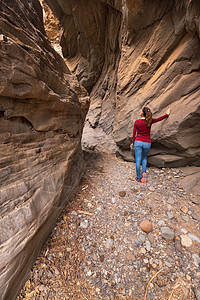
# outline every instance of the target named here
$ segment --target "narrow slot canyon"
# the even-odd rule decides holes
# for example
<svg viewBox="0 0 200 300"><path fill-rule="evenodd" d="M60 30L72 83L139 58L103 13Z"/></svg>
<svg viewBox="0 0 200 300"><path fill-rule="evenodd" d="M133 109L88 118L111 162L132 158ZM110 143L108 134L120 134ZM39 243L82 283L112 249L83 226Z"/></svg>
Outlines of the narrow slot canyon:
<svg viewBox="0 0 200 300"><path fill-rule="evenodd" d="M199 252L200 236L200 79L200 4L198 0L165 1L157 0L83 0L79 1L71 0L2 0L0 4L0 123L1 127L0 146L0 300L41 299L133 299L137 300L158 299L168 300L200 299L200 256ZM147 183L136 182L135 152L131 145L133 141L133 127L144 106L150 107L154 118L165 115L170 107L171 112L166 119L153 125L151 131L151 148L148 155Z"/></svg>

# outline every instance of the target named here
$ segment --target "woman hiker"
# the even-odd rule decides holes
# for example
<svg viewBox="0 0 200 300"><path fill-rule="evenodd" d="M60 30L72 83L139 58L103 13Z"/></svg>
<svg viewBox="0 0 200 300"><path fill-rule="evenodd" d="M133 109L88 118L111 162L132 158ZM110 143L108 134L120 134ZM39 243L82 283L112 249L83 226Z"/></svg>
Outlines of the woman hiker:
<svg viewBox="0 0 200 300"><path fill-rule="evenodd" d="M141 118L135 121L134 125L133 134L133 143L135 151L136 165L136 170L137 176L136 180L141 182L144 183L146 182L146 176L147 158L151 145L150 130L151 132L151 125L164 119L168 117L170 113L170 109L167 110L166 114L158 118L152 118L152 113L151 111L148 107L144 107L141 113ZM141 159L142 161L142 177L141 179L140 169Z"/></svg>

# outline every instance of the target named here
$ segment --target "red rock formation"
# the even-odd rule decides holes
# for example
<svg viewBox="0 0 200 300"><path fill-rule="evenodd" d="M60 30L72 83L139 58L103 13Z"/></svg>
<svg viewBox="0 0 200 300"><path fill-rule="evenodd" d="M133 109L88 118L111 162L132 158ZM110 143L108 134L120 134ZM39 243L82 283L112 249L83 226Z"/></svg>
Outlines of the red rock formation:
<svg viewBox="0 0 200 300"><path fill-rule="evenodd" d="M199 77L200 49L199 43L200 33L200 4L198 0L169 1L145 0L108 1L84 0L78 2L74 0L62 1L46 0L57 15L63 27L62 43L64 56L68 58L68 62L78 79L91 93L91 104L84 131L83 144L86 148L95 149L111 152L128 150L131 142L133 123L140 115L141 108L145 105L149 105L155 116L164 114L169 105L172 109L172 115L163 123L158 123L153 127L152 134L153 145L149 162L158 166L178 166L190 163L199 164L200 130L198 121L200 113L199 89L200 85Z"/></svg>
<svg viewBox="0 0 200 300"><path fill-rule="evenodd" d="M70 73L63 60L53 49L45 34L42 19L42 11L38 0L27 1L19 0L14 1L8 0L2 0L0 4L0 12L1 16L0 23L1 32L0 37L0 59L1 63L0 80L0 151L1 155L0 164L1 169L0 176L0 299L15 299L18 292L25 281L31 267L40 250L43 243L53 227L58 216L72 195L74 189L78 186L80 178L84 170L84 162L80 145L83 125L88 107L88 97L86 91Z"/></svg>

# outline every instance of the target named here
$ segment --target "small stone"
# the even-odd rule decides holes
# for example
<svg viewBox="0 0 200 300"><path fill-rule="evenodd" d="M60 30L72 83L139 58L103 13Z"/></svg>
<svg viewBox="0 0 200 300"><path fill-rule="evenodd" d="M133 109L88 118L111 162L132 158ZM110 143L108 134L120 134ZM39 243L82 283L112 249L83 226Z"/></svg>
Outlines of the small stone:
<svg viewBox="0 0 200 300"><path fill-rule="evenodd" d="M192 240L186 235L180 235L181 240L181 244L182 246L187 248L188 246L189 248L192 244Z"/></svg>
<svg viewBox="0 0 200 300"><path fill-rule="evenodd" d="M155 270L157 266L155 263L152 263L152 266Z"/></svg>
<svg viewBox="0 0 200 300"><path fill-rule="evenodd" d="M200 221L200 215L196 213L192 213L192 218L195 220Z"/></svg>
<svg viewBox="0 0 200 300"><path fill-rule="evenodd" d="M149 241L146 241L146 245L145 246L148 252L149 250L150 252L151 246L151 245Z"/></svg>
<svg viewBox="0 0 200 300"><path fill-rule="evenodd" d="M152 232L148 234L148 238L151 244L152 243L153 245L154 241L154 236Z"/></svg>
<svg viewBox="0 0 200 300"><path fill-rule="evenodd" d="M175 201L174 200L172 197L169 197L167 201L167 203L168 203L173 205Z"/></svg>
<svg viewBox="0 0 200 300"><path fill-rule="evenodd" d="M182 248L181 245L180 240L176 238L175 241L175 249L180 252L182 252Z"/></svg>
<svg viewBox="0 0 200 300"><path fill-rule="evenodd" d="M182 215L183 220L186 222L190 221L189 220L189 216L187 215Z"/></svg>
<svg viewBox="0 0 200 300"><path fill-rule="evenodd" d="M161 226L165 225L165 222L163 220L159 220L158 223L159 226Z"/></svg>
<svg viewBox="0 0 200 300"><path fill-rule="evenodd" d="M59 275L60 273L57 268L56 270L55 268L55 275Z"/></svg>
<svg viewBox="0 0 200 300"><path fill-rule="evenodd" d="M194 265L198 268L200 267L200 258L198 254L193 254L192 256Z"/></svg>
<svg viewBox="0 0 200 300"><path fill-rule="evenodd" d="M88 226L89 225L87 220L83 221L81 221L80 226L82 228L86 229Z"/></svg>
<svg viewBox="0 0 200 300"><path fill-rule="evenodd" d="M99 293L100 291L100 289L98 288L96 288L96 292Z"/></svg>
<svg viewBox="0 0 200 300"><path fill-rule="evenodd" d="M119 194L120 197L125 197L126 193L125 191L120 191Z"/></svg>
<svg viewBox="0 0 200 300"><path fill-rule="evenodd" d="M181 209L182 212L186 214L188 213L188 208L186 206L182 206Z"/></svg>
<svg viewBox="0 0 200 300"><path fill-rule="evenodd" d="M140 227L144 232L148 232L147 233L152 231L153 227L151 222L147 220L144 220L140 223Z"/></svg>
<svg viewBox="0 0 200 300"><path fill-rule="evenodd" d="M99 205L97 208L97 211L102 211L102 209Z"/></svg>
<svg viewBox="0 0 200 300"><path fill-rule="evenodd" d="M67 252L71 252L71 248L69 247L67 247L66 250Z"/></svg>
<svg viewBox="0 0 200 300"><path fill-rule="evenodd" d="M200 243L200 239L196 236L194 234L188 233L188 237L193 240L198 242L199 243Z"/></svg>
<svg viewBox="0 0 200 300"><path fill-rule="evenodd" d="M189 281L191 281L191 275L190 277L187 273L186 275L186 279Z"/></svg>
<svg viewBox="0 0 200 300"><path fill-rule="evenodd" d="M114 197L112 197L111 202L114 204L116 201Z"/></svg>
<svg viewBox="0 0 200 300"><path fill-rule="evenodd" d="M195 195L190 199L192 203L199 205L200 205L200 196L196 195Z"/></svg>
<svg viewBox="0 0 200 300"><path fill-rule="evenodd" d="M100 262L103 262L105 258L104 255L100 255L99 260L100 258Z"/></svg>
<svg viewBox="0 0 200 300"><path fill-rule="evenodd" d="M144 259L144 263L147 264L148 264L148 259Z"/></svg>
<svg viewBox="0 0 200 300"><path fill-rule="evenodd" d="M106 241L106 244L105 245L108 250L113 244L113 240L110 238L109 237Z"/></svg>
<svg viewBox="0 0 200 300"><path fill-rule="evenodd" d="M146 239L145 235L144 234L140 234L138 238L140 241L144 243Z"/></svg>
<svg viewBox="0 0 200 300"><path fill-rule="evenodd" d="M91 276L92 274L91 270L90 269L87 273L87 276Z"/></svg>
<svg viewBox="0 0 200 300"><path fill-rule="evenodd" d="M174 231L168 227L162 227L161 230L161 236L166 239L173 240L174 238Z"/></svg>
<svg viewBox="0 0 200 300"><path fill-rule="evenodd" d="M172 267L171 263L167 261L165 261L165 265L170 268Z"/></svg>
<svg viewBox="0 0 200 300"><path fill-rule="evenodd" d="M173 212L169 211L168 210L167 214L169 218L170 219L174 218L174 216Z"/></svg>
<svg viewBox="0 0 200 300"><path fill-rule="evenodd" d="M149 187L149 190L153 192L154 190L155 192L155 188L153 187Z"/></svg>
<svg viewBox="0 0 200 300"><path fill-rule="evenodd" d="M77 216L77 212L75 211L71 211L71 214Z"/></svg>
<svg viewBox="0 0 200 300"><path fill-rule="evenodd" d="M180 230L183 234L187 234L188 233L187 229L183 228L180 229Z"/></svg>
<svg viewBox="0 0 200 300"><path fill-rule="evenodd" d="M142 254L146 254L146 249L145 248L141 248L140 251Z"/></svg>

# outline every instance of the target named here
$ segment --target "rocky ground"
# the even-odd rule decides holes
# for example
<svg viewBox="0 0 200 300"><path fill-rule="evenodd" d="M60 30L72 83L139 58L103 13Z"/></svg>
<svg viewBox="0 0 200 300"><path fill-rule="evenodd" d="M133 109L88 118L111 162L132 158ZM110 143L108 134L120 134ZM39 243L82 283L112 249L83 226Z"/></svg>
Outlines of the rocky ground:
<svg viewBox="0 0 200 300"><path fill-rule="evenodd" d="M180 168L172 169L164 169L148 168L148 180L146 184L139 183L134 180L135 174L135 164L123 161L119 158L104 154L93 154L88 160L87 170L78 191L57 222L56 226L46 242L31 272L30 277L22 290L18 299L135 299L200 299L200 256L199 249L200 241L199 222L200 215L199 196L191 194L180 186L180 181L185 178L185 174Z"/></svg>

